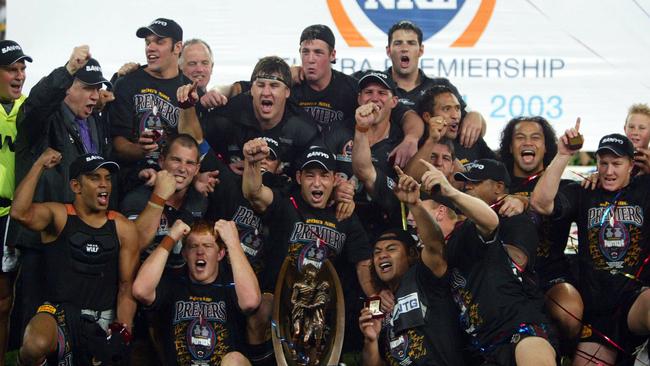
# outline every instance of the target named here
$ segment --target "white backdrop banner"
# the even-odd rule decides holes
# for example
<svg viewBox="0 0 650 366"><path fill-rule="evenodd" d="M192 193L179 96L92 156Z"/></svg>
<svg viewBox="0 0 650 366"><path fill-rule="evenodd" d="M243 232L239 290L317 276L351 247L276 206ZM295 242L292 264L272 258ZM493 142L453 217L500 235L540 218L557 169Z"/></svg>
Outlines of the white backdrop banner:
<svg viewBox="0 0 650 366"><path fill-rule="evenodd" d="M634 103L650 101L650 0L349 0L241 0L149 1L115 0L108 2L61 0L9 0L7 10L7 38L18 41L35 62L28 67L27 89L52 69L65 63L74 45L88 44L94 57L98 59L108 77L126 61L144 62L144 41L135 37L135 30L160 16L174 19L184 28L184 38L202 38L210 44L215 54L215 67L212 84L223 84L248 78L256 61L263 56L278 55L292 64L300 64L298 48L300 32L308 25L320 23L330 26L335 34L338 61L333 67L347 73L369 68L384 69L389 63L385 50L388 28L398 20L409 19L421 26L424 32L424 54L419 65L428 75L447 77L457 86L472 109L480 111L488 122L487 142L496 149L502 126L515 115L541 115L550 120L559 133L572 125L578 116L582 117L587 149L594 150L601 135L622 130L627 108Z"/></svg>

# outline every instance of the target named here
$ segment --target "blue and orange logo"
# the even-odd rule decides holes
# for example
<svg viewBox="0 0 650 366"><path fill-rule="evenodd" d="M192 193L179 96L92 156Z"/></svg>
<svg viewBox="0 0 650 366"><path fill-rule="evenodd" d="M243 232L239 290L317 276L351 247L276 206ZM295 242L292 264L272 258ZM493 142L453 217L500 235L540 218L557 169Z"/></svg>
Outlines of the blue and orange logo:
<svg viewBox="0 0 650 366"><path fill-rule="evenodd" d="M424 40L430 38L444 28L461 10L466 0L356 0L358 5L371 22L386 34L391 26L401 20L410 20L417 24L422 30ZM473 47L480 38L489 23L497 0L480 0L480 4L476 13L461 35L449 46L453 47ZM342 3L343 0L327 0L328 7L335 23L349 47L373 47L352 22Z"/></svg>

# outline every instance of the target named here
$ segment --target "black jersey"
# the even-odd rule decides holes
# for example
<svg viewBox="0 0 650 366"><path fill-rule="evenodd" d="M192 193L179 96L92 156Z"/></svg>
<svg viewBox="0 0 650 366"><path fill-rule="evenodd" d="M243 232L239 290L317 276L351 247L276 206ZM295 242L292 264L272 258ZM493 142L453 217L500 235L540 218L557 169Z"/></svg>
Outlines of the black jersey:
<svg viewBox="0 0 650 366"><path fill-rule="evenodd" d="M115 213L111 211L107 212L107 221L102 227L98 228L91 227L78 217L72 204L67 204L66 208L68 216L65 226L55 241L44 245L45 268L43 273L47 273L47 301L54 303L72 303L82 309L90 309L100 311L112 309L116 306L118 287L118 262L120 245L114 220Z"/></svg>
<svg viewBox="0 0 650 366"><path fill-rule="evenodd" d="M498 238L486 242L481 239L474 223L468 220L458 224L448 238L446 252L450 272L451 290L455 301L460 310L461 328L472 338L473 349L489 353L505 339L509 339L522 324L544 324L548 322L543 313L543 302L539 292L534 291L521 280L512 261ZM536 236L534 231L529 235Z"/></svg>
<svg viewBox="0 0 650 366"><path fill-rule="evenodd" d="M313 90L306 81L296 85L291 88L291 94L290 98L300 107L309 113L322 131L330 131L331 124L338 121L345 121L354 120L354 116L357 105L357 81L351 77L336 70L332 70L332 76L330 82L326 88L320 91Z"/></svg>
<svg viewBox="0 0 650 366"><path fill-rule="evenodd" d="M187 191L182 204L178 210L173 207L165 204L160 218L160 222L153 240L141 254L141 261L145 260L168 234L175 221L180 219L190 226L195 220L203 217L207 209L207 199L190 185ZM136 220L140 214L145 208L151 196L152 191L152 187L142 185L126 195L120 206L121 212L130 220ZM166 265L169 268L179 268L186 264L181 254L182 244L179 240L172 249Z"/></svg>
<svg viewBox="0 0 650 366"><path fill-rule="evenodd" d="M566 247L571 225L571 220L555 219L550 216L542 216L530 210L527 213L533 220L536 224L539 238L539 243L534 264L534 270L540 275L540 279L550 281L554 280L560 270L563 272L568 272L568 261L564 252ZM519 177L511 177L510 193L529 198L537 183L541 174L532 179ZM560 187L564 187L574 181L563 179L560 183ZM547 287L546 283L540 283L540 286ZM559 266L564 268L555 268Z"/></svg>
<svg viewBox="0 0 650 366"><path fill-rule="evenodd" d="M462 115L464 118L465 112L466 104L458 90L448 79L439 77L440 78L434 78L428 77L420 68L418 71L418 77L420 81L420 84L412 90L408 91L398 87L397 89L397 93L400 103L414 109L418 102L420 97L429 89L434 86L444 86L450 89L459 101ZM392 67L390 67L385 71L390 77L392 74Z"/></svg>
<svg viewBox="0 0 650 366"><path fill-rule="evenodd" d="M462 350L463 346L463 336L457 321L458 311L452 299L447 277L437 278L425 264L419 261L411 267L401 280L400 286L395 294L396 302L393 311L383 323L379 341L380 353L390 366L408 365L421 366L443 366L464 365Z"/></svg>
<svg viewBox="0 0 650 366"><path fill-rule="evenodd" d="M206 217L211 220L225 219L231 220L236 224L239 234L241 246L258 279L263 290L273 288L276 280L265 274L266 262L265 252L274 249L267 247L273 243L269 238L269 227L263 223L262 217L253 210L248 200L244 198L242 191L242 177L234 173L224 164L220 162L218 166L220 182L209 196L209 204ZM280 191L289 190L290 184L286 176L279 176L265 171L262 175L263 184L268 187Z"/></svg>
<svg viewBox="0 0 650 366"><path fill-rule="evenodd" d="M245 343L245 317L239 308L232 278L226 276L227 271L221 271L216 281L211 284L202 284L194 283L186 276L180 276L163 275L160 283L156 289L156 299L151 308L157 310L161 315L163 324L167 327L162 335L165 352L165 359L168 365L219 365L224 355L229 352L241 351L240 346Z"/></svg>
<svg viewBox="0 0 650 366"><path fill-rule="evenodd" d="M647 188L650 184L650 175L642 175L632 179L629 185L615 192L611 192L598 188L593 191L584 189L576 182L562 187L556 196L553 216L575 221L578 227L580 284L579 289L585 304L585 311L594 314L613 314L619 305L619 300L627 292L634 291L648 282L648 268L638 273L649 253L649 226L645 220L645 211L650 208L650 192ZM625 275L637 277L639 282L629 278Z"/></svg>
<svg viewBox="0 0 650 366"><path fill-rule="evenodd" d="M108 110L112 136L122 136L133 142L137 140L145 129L156 130L160 136L158 142L161 146L168 136L177 134L180 111L176 97L177 89L181 86L190 82L180 71L177 77L166 79L158 79L145 72L145 66L137 70L118 79L114 87L115 100L109 104ZM146 160L155 163L160 153L160 149L148 155Z"/></svg>
<svg viewBox="0 0 650 366"><path fill-rule="evenodd" d="M349 218L342 221L336 220L335 209L331 207L322 209L312 207L302 199L299 191L294 191L289 195L284 195L274 190L274 198L264 215L264 219L271 228L271 235L277 242L275 254L284 257L288 255L301 271L304 265L311 264L319 268L321 263L326 259L331 259L337 265L344 258L348 264L355 264L360 261L370 259L372 255L367 236L355 214ZM285 247L280 250L281 245Z"/></svg>
<svg viewBox="0 0 650 366"><path fill-rule="evenodd" d="M475 144L471 148L467 148L461 145L459 141L460 137L460 136L453 140L454 152L456 157L462 165L465 165L479 159L489 159L498 160L495 152L489 148L489 147L482 137L479 137Z"/></svg>
<svg viewBox="0 0 650 366"><path fill-rule="evenodd" d="M284 163L291 164L308 148L313 145L323 145L316 124L309 118L305 112L287 102L282 119L276 126L268 130L262 130L254 114L251 94L240 94L230 100L228 104L223 108L216 109L209 113L205 134L206 140L214 150L223 156L226 162L231 163L243 159L242 149L244 144L249 140L260 137L272 138L279 143L278 157Z"/></svg>

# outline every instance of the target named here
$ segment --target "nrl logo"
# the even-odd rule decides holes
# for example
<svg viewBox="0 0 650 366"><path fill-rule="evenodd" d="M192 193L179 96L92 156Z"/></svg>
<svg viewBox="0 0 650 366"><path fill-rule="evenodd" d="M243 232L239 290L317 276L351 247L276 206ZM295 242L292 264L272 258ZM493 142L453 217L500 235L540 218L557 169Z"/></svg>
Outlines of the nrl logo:
<svg viewBox="0 0 650 366"><path fill-rule="evenodd" d="M465 0L357 0L358 4L371 21L385 33L387 34L392 25L404 19L413 19L416 24L422 29L423 35L423 40L430 38L446 26L457 14L462 7Z"/></svg>

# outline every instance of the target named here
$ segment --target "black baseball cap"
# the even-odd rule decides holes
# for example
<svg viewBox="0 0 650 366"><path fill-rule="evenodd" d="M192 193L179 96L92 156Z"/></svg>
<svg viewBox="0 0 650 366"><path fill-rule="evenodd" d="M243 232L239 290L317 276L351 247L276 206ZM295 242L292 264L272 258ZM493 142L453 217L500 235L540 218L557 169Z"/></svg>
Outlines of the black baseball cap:
<svg viewBox="0 0 650 366"><path fill-rule="evenodd" d="M152 23L147 26L141 27L136 31L136 36L140 38L145 38L152 33L161 38L169 37L177 41L182 41L183 37L183 31L179 24L173 20L165 18L156 18Z"/></svg>
<svg viewBox="0 0 650 366"><path fill-rule="evenodd" d="M615 134L610 134L603 137L600 140L596 154L600 154L602 152L611 152L621 157L623 156L627 156L634 159L634 148L633 144L625 135L614 133Z"/></svg>
<svg viewBox="0 0 650 366"><path fill-rule="evenodd" d="M390 76L386 73L382 71L372 70L367 70L360 78L358 82L358 88L360 92L367 84L371 82L375 82L380 84L384 86L388 89L395 95L396 93L396 85Z"/></svg>
<svg viewBox="0 0 650 366"><path fill-rule="evenodd" d="M31 62L33 61L31 57L24 54L22 49L20 45L16 42L11 40L2 40L0 43L0 66L7 66L11 65L16 62L21 60L25 60Z"/></svg>
<svg viewBox="0 0 650 366"><path fill-rule="evenodd" d="M70 179L75 179L81 175L96 171L98 169L104 167L112 173L117 171L120 169L119 165L115 162L104 159L101 155L95 154L87 154L81 156L74 160L69 169Z"/></svg>
<svg viewBox="0 0 650 366"><path fill-rule="evenodd" d="M278 153L279 149L279 145L278 141L272 138L268 137L262 137L263 140L266 141L270 151L270 155L272 156L272 160L277 160L279 157Z"/></svg>
<svg viewBox="0 0 650 366"><path fill-rule="evenodd" d="M113 87L111 83L103 77L102 70L100 64L94 58L90 58L84 66L75 73L75 77L85 84L90 85L104 84L109 88Z"/></svg>
<svg viewBox="0 0 650 366"><path fill-rule="evenodd" d="M400 228L389 228L381 233L376 239L373 244L373 246L381 241L390 240L396 240L402 242L408 248L412 247L416 247L417 243L413 237L410 233Z"/></svg>
<svg viewBox="0 0 650 366"><path fill-rule="evenodd" d="M332 49L335 47L335 39L334 35L332 31L328 26L321 24L317 24L306 27L301 34L300 39L300 43L306 40L312 40L316 39L321 40L328 44Z"/></svg>
<svg viewBox="0 0 650 366"><path fill-rule="evenodd" d="M454 178L459 181L463 181L480 182L489 179L496 181L500 181L504 183L507 188L510 184L510 177L504 164L496 160L490 159L480 159L465 165L467 172L459 172L454 174Z"/></svg>
<svg viewBox="0 0 650 366"><path fill-rule="evenodd" d="M328 171L334 171L336 167L336 162L334 156L327 148L319 146L313 146L306 150L301 161L300 170L303 170L310 166L315 165L324 169Z"/></svg>

